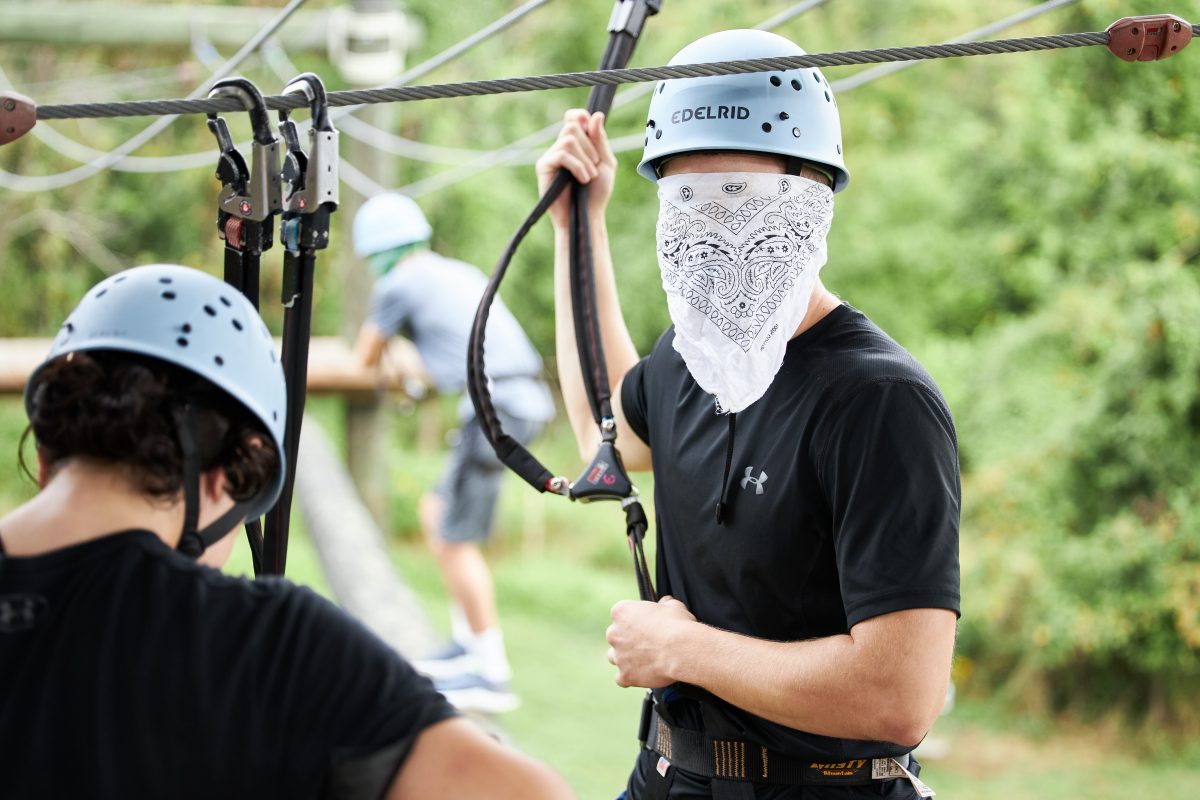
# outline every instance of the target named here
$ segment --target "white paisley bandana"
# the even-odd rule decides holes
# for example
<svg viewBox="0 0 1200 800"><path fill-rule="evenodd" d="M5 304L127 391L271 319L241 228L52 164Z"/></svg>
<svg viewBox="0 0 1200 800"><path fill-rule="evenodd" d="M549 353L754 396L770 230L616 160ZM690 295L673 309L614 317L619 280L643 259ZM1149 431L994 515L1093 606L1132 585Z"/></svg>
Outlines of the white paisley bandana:
<svg viewBox="0 0 1200 800"><path fill-rule="evenodd" d="M658 258L675 332L674 344L699 387L715 396L720 412L738 412L762 397L783 361L787 343L805 315L820 270L827 258L826 237L832 220L833 194L826 186L798 176L764 173L691 173L659 178L660 212L657 225Z"/></svg>

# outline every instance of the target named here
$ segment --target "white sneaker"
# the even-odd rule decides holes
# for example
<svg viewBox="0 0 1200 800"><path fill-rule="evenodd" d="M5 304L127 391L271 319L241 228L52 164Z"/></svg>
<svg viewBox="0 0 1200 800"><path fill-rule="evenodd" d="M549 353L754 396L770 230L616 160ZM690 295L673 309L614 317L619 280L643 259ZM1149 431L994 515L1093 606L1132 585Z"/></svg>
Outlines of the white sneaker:
<svg viewBox="0 0 1200 800"><path fill-rule="evenodd" d="M520 706L520 698L511 691L507 682L494 682L488 680L476 672L470 672L454 678L449 678L435 681L435 688L445 696L448 701L460 710L491 714L512 711Z"/></svg>
<svg viewBox="0 0 1200 800"><path fill-rule="evenodd" d="M435 681L460 677L472 671L475 667L475 660L471 653L460 643L452 640L440 650L423 659L414 659L411 663L415 669Z"/></svg>

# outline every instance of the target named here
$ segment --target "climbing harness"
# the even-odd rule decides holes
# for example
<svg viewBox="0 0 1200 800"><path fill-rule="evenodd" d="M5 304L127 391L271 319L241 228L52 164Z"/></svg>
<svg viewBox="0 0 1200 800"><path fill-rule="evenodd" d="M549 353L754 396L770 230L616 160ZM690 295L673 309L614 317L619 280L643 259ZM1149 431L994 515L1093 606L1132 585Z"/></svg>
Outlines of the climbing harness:
<svg viewBox="0 0 1200 800"><path fill-rule="evenodd" d="M338 205L338 136L329 119L327 95L318 76L305 72L286 85L283 95L302 98L312 113L308 152L301 147L297 128L288 109L281 109L279 129L286 153L281 165L279 140L274 135L261 92L245 78L229 78L216 83L209 97L235 96L249 113L253 134L250 165L234 145L226 121L213 112L207 122L217 139L220 151L216 175L222 184L218 205L217 230L225 243L224 278L259 308L261 254L273 245L274 218L280 216L280 240L285 248L281 303L285 307L281 358L288 391L284 444L287 465L282 493L266 515L265 531L258 520L247 521L246 530L256 574L281 574L285 571L291 503L305 400L316 252L328 246L330 217Z"/></svg>
<svg viewBox="0 0 1200 800"><path fill-rule="evenodd" d="M597 314L590 230L587 217L588 189L562 168L507 247L483 292L471 331L468 348L468 390L483 432L500 460L540 492L548 491L582 502L609 500L619 501L626 514L626 531L641 599L657 600L642 544L648 524L635 487L629 479L615 445L617 434ZM516 250L526 234L564 190L570 187L570 287L574 316L575 337L584 385L592 415L602 438L597 452L583 473L574 482L552 474L523 445L505 433L491 399L484 361L486 324L500 284ZM647 17L659 12L662 0L617 0L608 27L610 37L599 67L603 70L619 69L628 63ZM595 86L588 100L588 112L609 110L616 86Z"/></svg>

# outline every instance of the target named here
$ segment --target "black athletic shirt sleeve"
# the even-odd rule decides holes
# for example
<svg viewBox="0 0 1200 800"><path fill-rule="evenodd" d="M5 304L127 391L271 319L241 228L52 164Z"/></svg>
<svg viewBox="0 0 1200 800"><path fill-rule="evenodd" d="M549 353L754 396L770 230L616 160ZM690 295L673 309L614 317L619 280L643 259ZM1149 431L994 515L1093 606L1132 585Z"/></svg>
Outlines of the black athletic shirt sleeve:
<svg viewBox="0 0 1200 800"><path fill-rule="evenodd" d="M848 626L872 617L904 609L931 607L960 611L958 548L958 525L961 492L956 440L952 418L941 396L923 384L896 380L869 383L836 405L817 456L818 477L824 484L832 511L834 546Z"/></svg>
<svg viewBox="0 0 1200 800"><path fill-rule="evenodd" d="M634 365L624 376L621 386L621 403L625 418L631 430L648 445L650 437L647 421L646 372L646 366L648 359L643 358Z"/></svg>
<svg viewBox="0 0 1200 800"><path fill-rule="evenodd" d="M288 615L293 625L281 629L293 634L284 639L286 654L296 657L288 665L282 657L275 663L292 672L280 700L288 704L278 712L291 718L289 728L302 733L301 739L289 744L298 750L317 744L310 756L317 763L326 762L327 784L320 796L340 800L381 797L410 751L417 737L426 727L455 715L455 711L425 678L352 616L305 588L296 588Z"/></svg>

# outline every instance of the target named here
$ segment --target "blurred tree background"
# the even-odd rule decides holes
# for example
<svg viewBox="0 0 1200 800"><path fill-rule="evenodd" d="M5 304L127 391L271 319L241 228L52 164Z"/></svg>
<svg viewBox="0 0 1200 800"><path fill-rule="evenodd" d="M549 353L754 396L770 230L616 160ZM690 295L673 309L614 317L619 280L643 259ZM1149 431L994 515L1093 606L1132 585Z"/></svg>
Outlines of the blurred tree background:
<svg viewBox="0 0 1200 800"><path fill-rule="evenodd" d="M1161 63L1126 64L1098 48L927 62L839 96L852 184L837 200L825 282L909 348L939 381L956 416L964 471L963 610L956 677L961 692L998 698L1029 713L1115 714L1140 731L1200 735L1200 501L1196 455L1200 450L1200 80L1200 44ZM30 194L4 190L0 222L0 336L50 336L84 289L111 270L159 260L219 269L221 248L213 223L217 184L205 167L162 174L104 173L63 190ZM187 50L36 46L0 43L0 64L15 85L41 102L182 96L206 73ZM530 163L481 169L464 156L463 178L431 191L429 182L457 166L400 159L392 187L415 188L435 227L435 249L489 269L537 196ZM1020 0L989 2L833 0L777 30L813 52L941 41L1034 4ZM602 47L611 0L556 2L420 82L438 82L593 69ZM398 105L394 132L422 143L491 152L556 120L586 94L572 90ZM634 171L639 150L624 151L609 223L626 317L644 353L667 323L653 247L656 194ZM649 24L633 65L662 65L685 43L715 29L752 26L791 5L783 0L670 0ZM502 293L552 366L551 232L543 224L519 253ZM424 37L407 56L411 67L517 6L516 0L408 0L407 10L424 25ZM1101 30L1120 16L1167 11L1200 19L1194 0L1082 0L1004 35ZM349 213L335 221L333 252L320 263L317 333L339 333L350 267ZM28 135L0 151L0 168L18 174L45 174L76 166ZM137 154L166 157L213 147L202 116L182 118ZM54 128L95 148L113 148L150 121L136 119L56 123ZM609 135L640 137L645 101L614 110ZM294 53L296 67L318 71L333 90L347 85L322 53ZM252 59L243 71L271 95L283 84L264 60ZM124 85L123 71L169 67L160 86ZM278 270L264 268L264 297L277 297ZM269 322L278 330L279 310L265 302ZM856 70L825 70L833 82ZM86 97L71 91L88 77Z"/></svg>

